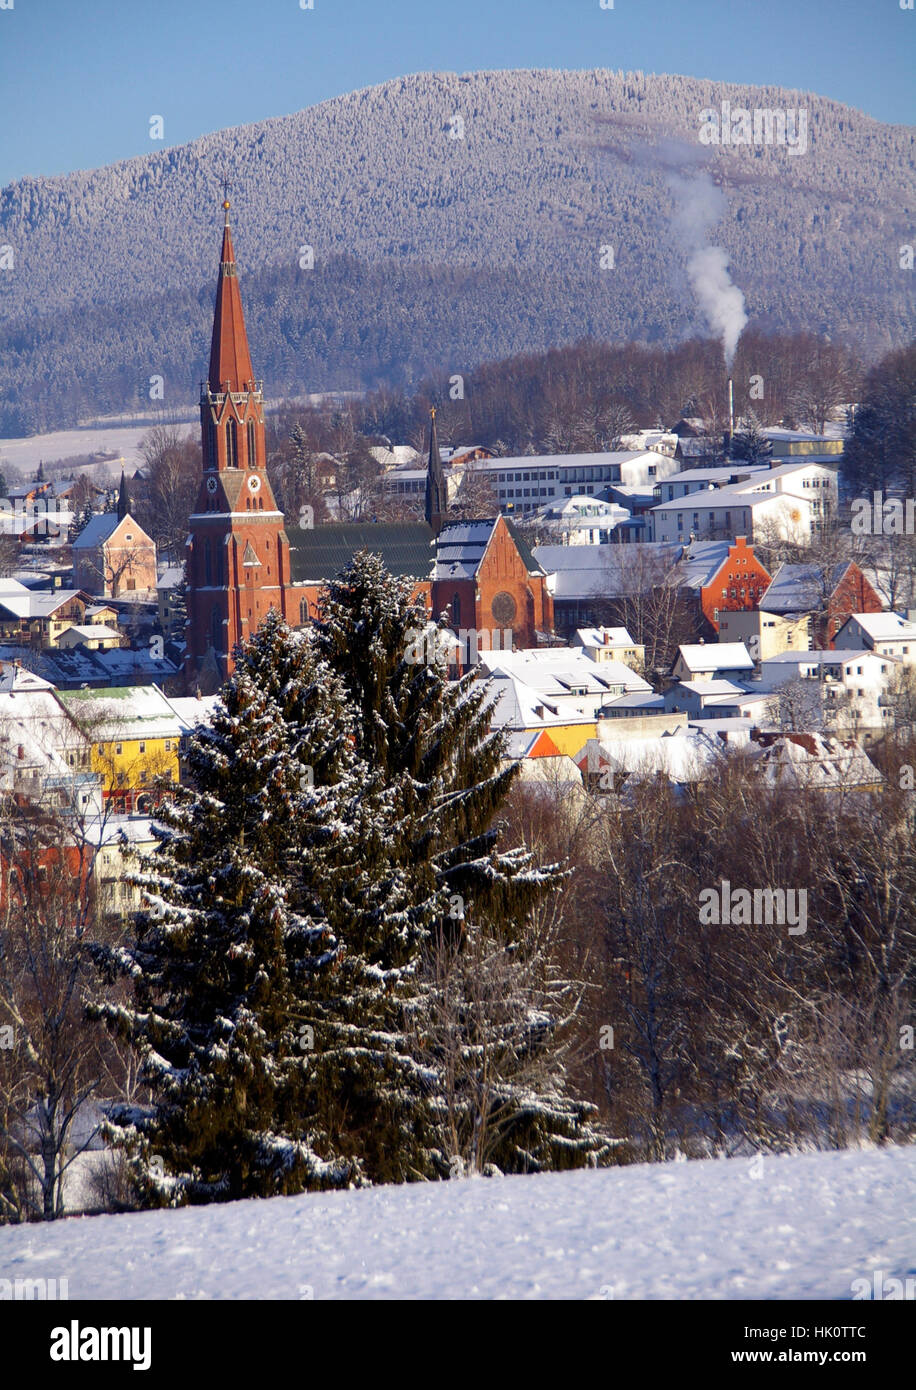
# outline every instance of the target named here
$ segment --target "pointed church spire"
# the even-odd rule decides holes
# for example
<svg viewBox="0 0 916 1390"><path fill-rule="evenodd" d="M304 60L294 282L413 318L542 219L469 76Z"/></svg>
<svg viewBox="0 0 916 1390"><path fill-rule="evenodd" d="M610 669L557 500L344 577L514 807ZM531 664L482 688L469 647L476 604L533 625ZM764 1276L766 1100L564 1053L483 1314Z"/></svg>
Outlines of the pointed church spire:
<svg viewBox="0 0 916 1390"><path fill-rule="evenodd" d="M123 520L129 513L130 509L130 499L124 470L122 469L117 507L117 515L119 520Z"/></svg>
<svg viewBox="0 0 916 1390"><path fill-rule="evenodd" d="M217 288L209 367L209 385L211 392L220 393L228 390L235 392L245 391L254 379L245 325L229 220L230 203L227 197L223 202L224 225L219 277Z"/></svg>
<svg viewBox="0 0 916 1390"><path fill-rule="evenodd" d="M427 522L437 536L447 515L448 505L447 489L438 441L436 423L436 408L432 407L430 412L431 418L429 454L425 498L425 514Z"/></svg>

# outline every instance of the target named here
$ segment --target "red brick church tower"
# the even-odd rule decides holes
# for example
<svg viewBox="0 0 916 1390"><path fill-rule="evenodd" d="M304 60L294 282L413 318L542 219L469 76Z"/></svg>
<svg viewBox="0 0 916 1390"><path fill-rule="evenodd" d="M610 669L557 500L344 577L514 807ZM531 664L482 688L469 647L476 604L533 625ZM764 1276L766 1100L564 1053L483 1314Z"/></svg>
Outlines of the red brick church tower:
<svg viewBox="0 0 916 1390"><path fill-rule="evenodd" d="M191 517L187 562L187 646L186 675L190 686L216 690L233 670L233 648L251 637L273 606L286 618L290 577L289 541L266 474L266 446L262 384L254 380L231 236L227 199L207 382L202 383L200 406L203 452L203 475L195 511Z"/></svg>

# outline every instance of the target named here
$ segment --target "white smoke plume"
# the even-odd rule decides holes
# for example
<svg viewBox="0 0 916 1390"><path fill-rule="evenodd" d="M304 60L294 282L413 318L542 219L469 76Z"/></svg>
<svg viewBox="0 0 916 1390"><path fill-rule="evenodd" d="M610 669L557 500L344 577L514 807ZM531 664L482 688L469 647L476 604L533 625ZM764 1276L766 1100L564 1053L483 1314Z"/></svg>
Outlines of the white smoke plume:
<svg viewBox="0 0 916 1390"><path fill-rule="evenodd" d="M731 370L739 338L748 320L743 292L732 282L728 269L728 256L721 247L709 246L695 252L688 261L688 272L694 292L712 330L721 338L727 367Z"/></svg>
<svg viewBox="0 0 916 1390"><path fill-rule="evenodd" d="M727 367L731 370L739 338L748 321L743 293L733 282L729 273L727 253L720 247L710 244L710 234L727 209L726 200L707 172L698 169L694 172L689 169L690 163L697 164L697 150L684 145L673 152L669 146L667 153L669 160L675 152L682 171L668 174L668 184L675 198L676 206L672 219L672 230L680 247L687 255L687 270L692 288L713 332L721 338Z"/></svg>

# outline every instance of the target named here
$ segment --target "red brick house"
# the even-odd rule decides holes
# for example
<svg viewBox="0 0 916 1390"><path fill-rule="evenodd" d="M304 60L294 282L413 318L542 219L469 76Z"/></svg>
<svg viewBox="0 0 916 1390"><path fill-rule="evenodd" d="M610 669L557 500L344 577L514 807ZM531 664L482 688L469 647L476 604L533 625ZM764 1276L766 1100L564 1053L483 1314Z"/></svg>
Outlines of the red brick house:
<svg viewBox="0 0 916 1390"><path fill-rule="evenodd" d="M811 646L815 649L832 649L837 633L854 613L882 613L884 606L877 592L854 561L842 561L834 565L810 564L783 564L776 572L759 605L762 611L785 615L802 616L808 614Z"/></svg>
<svg viewBox="0 0 916 1390"><path fill-rule="evenodd" d="M738 536L734 542L722 541L698 542L691 545L681 561L680 570L683 575L683 587L692 591L703 618L714 634L718 633L720 611L749 611L757 608L770 583L770 575L754 553L745 536Z"/></svg>

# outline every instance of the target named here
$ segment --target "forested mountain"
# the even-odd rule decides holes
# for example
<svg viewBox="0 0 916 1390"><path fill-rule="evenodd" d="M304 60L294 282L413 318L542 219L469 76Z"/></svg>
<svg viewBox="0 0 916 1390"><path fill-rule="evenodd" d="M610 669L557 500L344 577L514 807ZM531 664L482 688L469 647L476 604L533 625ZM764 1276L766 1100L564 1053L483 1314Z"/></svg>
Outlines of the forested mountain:
<svg viewBox="0 0 916 1390"><path fill-rule="evenodd" d="M0 274L0 435L74 423L79 417L148 401L150 376L164 377L166 405L193 400L205 366L218 241L220 180L228 176L253 355L271 395L414 382L427 371L463 372L484 360L589 337L670 344L707 327L685 275L686 247L677 215L685 181L704 199L721 187L724 214L709 238L727 252L753 327L827 333L872 356L909 338L914 318L914 274L900 268L900 246L912 239L915 133L811 94L638 73L518 71L468 74L418 74L322 103L290 116L224 131L95 171L20 181L0 191L0 245L12 246L13 268ZM702 111L725 100L735 107L807 110L807 148L698 144ZM614 269L601 269L601 246L614 247ZM304 246L313 247L314 269L300 268Z"/></svg>

